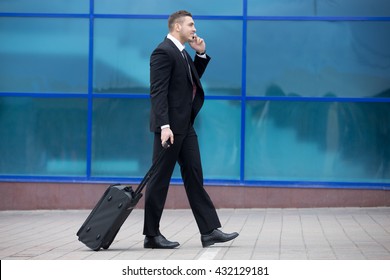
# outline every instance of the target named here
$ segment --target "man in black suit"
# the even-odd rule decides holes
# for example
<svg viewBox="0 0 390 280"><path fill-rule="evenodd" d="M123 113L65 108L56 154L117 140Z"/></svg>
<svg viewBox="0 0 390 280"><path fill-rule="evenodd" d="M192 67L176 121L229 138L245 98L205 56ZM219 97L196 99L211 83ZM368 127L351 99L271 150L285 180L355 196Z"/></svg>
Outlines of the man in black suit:
<svg viewBox="0 0 390 280"><path fill-rule="evenodd" d="M165 154L162 163L149 183L145 193L144 242L144 248L173 248L178 247L180 243L167 240L160 232L160 221L165 203L170 181L176 162L179 163L182 177L189 202L201 235L201 241L204 248L216 243L229 241L237 237L238 233L224 233L218 229L221 225L214 206L203 186L203 176L197 136L193 127L194 121L204 102L204 92L200 80L211 58L206 53L206 45L203 39L197 36L194 22L191 14L186 11L179 11L172 14L168 20L169 33L165 39L153 52L150 59L150 89L151 105L150 128L154 135L153 160L156 160L157 156L163 148L162 143L170 141L170 147ZM193 62L185 49L185 42L197 52Z"/></svg>

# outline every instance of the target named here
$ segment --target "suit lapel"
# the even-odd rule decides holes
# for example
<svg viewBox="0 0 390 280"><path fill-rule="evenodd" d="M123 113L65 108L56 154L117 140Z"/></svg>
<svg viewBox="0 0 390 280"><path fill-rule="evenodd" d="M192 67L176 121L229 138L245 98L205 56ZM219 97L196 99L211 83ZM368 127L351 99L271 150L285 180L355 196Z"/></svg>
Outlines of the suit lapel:
<svg viewBox="0 0 390 280"><path fill-rule="evenodd" d="M192 83L193 83L194 75L194 70L192 66L193 63L189 55L186 51L187 50L183 50L183 58L184 58L187 71L188 76L191 82Z"/></svg>
<svg viewBox="0 0 390 280"><path fill-rule="evenodd" d="M165 42L169 44L169 45L172 49L175 55L177 60L182 62L182 64L185 70L188 68L186 62L183 57L182 53L180 51L176 46L170 39L166 38L165 41ZM187 70L186 72L188 72Z"/></svg>
<svg viewBox="0 0 390 280"><path fill-rule="evenodd" d="M179 49L176 46L170 39L166 38L165 39L165 40L171 47L173 49L177 59L181 61L183 66L183 70L187 73L187 76L190 82L191 82L191 78L187 63ZM196 82L197 86L200 86L199 78L195 67L193 62L187 51L184 49L183 51L187 54L188 62L189 64L193 75L192 76L193 80Z"/></svg>
<svg viewBox="0 0 390 280"><path fill-rule="evenodd" d="M189 63L191 69L192 75L192 77L197 86L201 86L199 77L198 76L194 63L189 55L186 51L185 49L184 52L186 52ZM191 79L190 76L189 79Z"/></svg>

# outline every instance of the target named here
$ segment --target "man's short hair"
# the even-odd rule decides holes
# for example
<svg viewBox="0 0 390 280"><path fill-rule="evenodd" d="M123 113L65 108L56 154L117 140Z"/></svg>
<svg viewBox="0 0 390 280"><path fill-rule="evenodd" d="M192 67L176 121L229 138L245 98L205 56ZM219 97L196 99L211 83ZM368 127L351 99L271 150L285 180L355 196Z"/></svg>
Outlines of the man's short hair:
<svg viewBox="0 0 390 280"><path fill-rule="evenodd" d="M170 15L168 19L168 27L170 31L174 28L175 23L179 22L179 23L183 22L183 18L187 16L192 17L192 14L189 12L184 10L180 10Z"/></svg>

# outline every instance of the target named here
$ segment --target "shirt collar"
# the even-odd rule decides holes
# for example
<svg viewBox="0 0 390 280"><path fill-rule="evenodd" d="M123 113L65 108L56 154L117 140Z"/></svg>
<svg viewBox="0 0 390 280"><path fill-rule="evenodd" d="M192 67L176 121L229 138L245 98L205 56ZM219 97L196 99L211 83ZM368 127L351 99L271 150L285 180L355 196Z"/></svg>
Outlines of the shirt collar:
<svg viewBox="0 0 390 280"><path fill-rule="evenodd" d="M168 34L167 37L169 39L174 43L181 53L185 48L185 46L181 44L181 42L175 38L175 37L170 34Z"/></svg>

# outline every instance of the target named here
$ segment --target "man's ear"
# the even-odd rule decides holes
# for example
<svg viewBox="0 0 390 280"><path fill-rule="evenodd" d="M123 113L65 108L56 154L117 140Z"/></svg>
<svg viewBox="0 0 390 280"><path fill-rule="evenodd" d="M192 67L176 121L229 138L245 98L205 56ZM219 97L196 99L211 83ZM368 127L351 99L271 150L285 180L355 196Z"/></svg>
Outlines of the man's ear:
<svg viewBox="0 0 390 280"><path fill-rule="evenodd" d="M182 27L179 23L175 23L175 29L177 32L181 32L180 31Z"/></svg>

